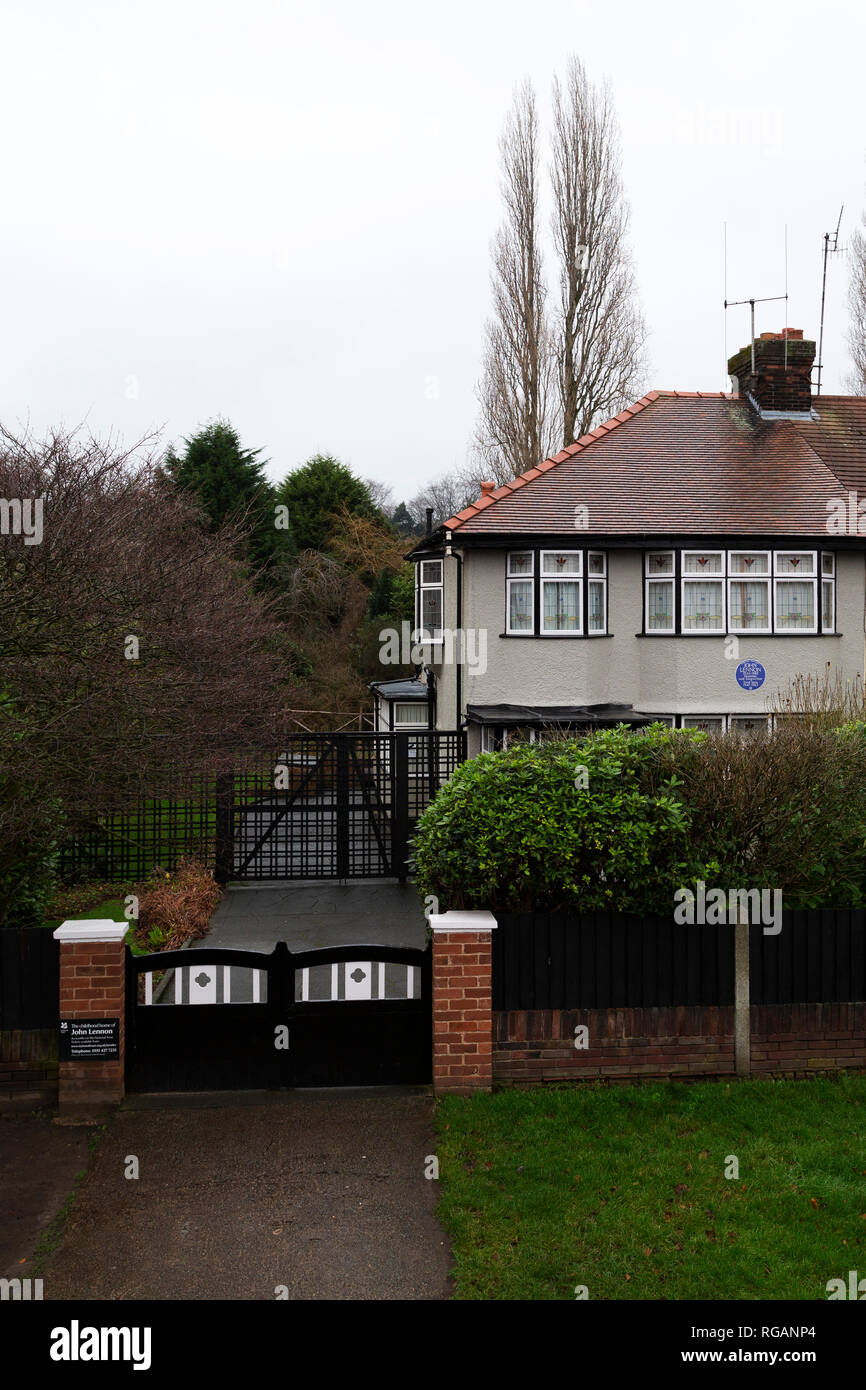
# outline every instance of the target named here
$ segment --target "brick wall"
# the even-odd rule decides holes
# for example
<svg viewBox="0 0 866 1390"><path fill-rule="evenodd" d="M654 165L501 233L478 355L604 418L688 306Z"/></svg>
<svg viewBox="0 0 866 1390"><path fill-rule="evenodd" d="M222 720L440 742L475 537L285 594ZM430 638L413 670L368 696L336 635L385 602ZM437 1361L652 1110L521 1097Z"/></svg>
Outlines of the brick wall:
<svg viewBox="0 0 866 1390"><path fill-rule="evenodd" d="M503 1011L494 1013L493 1077L497 1083L506 1084L599 1077L615 1079L733 1075L734 1071L734 1009L729 1006L686 1006L662 1008ZM866 1070L866 1003L849 1004L763 1005L751 1007L751 1073L798 1073L846 1068ZM575 1029L583 1024L588 1028L588 1047L575 1049Z"/></svg>
<svg viewBox="0 0 866 1390"><path fill-rule="evenodd" d="M120 1018L120 1056L117 1060L104 1061L87 1059L75 1062L61 1061L59 1067L59 1101L61 1109L99 1109L123 1099L124 1090L125 948L121 939L126 925L116 928L117 940L65 940L62 934L67 926L74 933L77 927L84 928L90 924L66 924L55 933L61 938L60 965L60 1019L98 1018Z"/></svg>
<svg viewBox="0 0 866 1390"><path fill-rule="evenodd" d="M489 1090L492 1083L492 1022L491 997L492 959L490 930L452 932L433 929L433 1068L434 1088L437 1093L469 1094L477 1090Z"/></svg>
<svg viewBox="0 0 866 1390"><path fill-rule="evenodd" d="M809 1072L832 1069L866 1070L866 1002L850 1003L824 1003L751 1006L751 1068L753 1074L784 1071Z"/></svg>

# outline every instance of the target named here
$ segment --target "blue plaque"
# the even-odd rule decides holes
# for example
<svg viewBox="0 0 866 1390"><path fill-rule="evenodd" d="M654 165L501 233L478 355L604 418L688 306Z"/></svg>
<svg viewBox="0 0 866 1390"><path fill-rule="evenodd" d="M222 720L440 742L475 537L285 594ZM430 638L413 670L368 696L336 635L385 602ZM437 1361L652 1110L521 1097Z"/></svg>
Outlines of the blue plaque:
<svg viewBox="0 0 866 1390"><path fill-rule="evenodd" d="M761 663L753 660L747 660L740 663L736 669L736 680L743 690L756 690L764 683L766 676L765 669Z"/></svg>

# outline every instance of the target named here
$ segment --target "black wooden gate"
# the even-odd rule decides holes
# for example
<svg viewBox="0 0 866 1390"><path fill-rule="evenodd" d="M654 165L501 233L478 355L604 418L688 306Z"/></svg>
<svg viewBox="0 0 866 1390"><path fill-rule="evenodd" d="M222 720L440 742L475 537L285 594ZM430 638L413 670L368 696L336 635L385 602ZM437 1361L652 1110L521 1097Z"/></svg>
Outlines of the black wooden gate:
<svg viewBox="0 0 866 1390"><path fill-rule="evenodd" d="M126 1086L129 1091L179 1091L426 1083L432 1075L431 951L370 945L332 947L295 953L279 942L270 954L207 947L142 956L127 955Z"/></svg>
<svg viewBox="0 0 866 1390"><path fill-rule="evenodd" d="M231 775L219 778L216 790L216 876L220 882L299 879L406 878L408 845L418 817L465 756L465 733L458 731L422 731L409 733L318 733L289 735L284 747L236 767Z"/></svg>

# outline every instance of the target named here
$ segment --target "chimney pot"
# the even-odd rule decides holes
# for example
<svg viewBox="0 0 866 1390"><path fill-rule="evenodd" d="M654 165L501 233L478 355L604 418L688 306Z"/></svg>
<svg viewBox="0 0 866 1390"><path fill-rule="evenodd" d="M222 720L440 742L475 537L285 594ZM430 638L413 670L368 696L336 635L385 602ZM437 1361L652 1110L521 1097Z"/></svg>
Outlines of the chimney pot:
<svg viewBox="0 0 866 1390"><path fill-rule="evenodd" d="M494 481L482 481L480 485L482 496L492 493L495 489L496 485Z"/></svg>

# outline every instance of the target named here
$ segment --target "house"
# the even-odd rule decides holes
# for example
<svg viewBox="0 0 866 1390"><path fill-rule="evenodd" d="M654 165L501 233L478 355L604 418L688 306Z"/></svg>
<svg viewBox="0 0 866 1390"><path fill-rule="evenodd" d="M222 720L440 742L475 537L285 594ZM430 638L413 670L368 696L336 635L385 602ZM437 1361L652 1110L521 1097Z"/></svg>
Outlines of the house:
<svg viewBox="0 0 866 1390"><path fill-rule="evenodd" d="M866 577L866 398L814 395L810 381L816 348L798 329L762 335L730 359L731 393L652 391L605 424L505 486L483 483L480 498L427 536L414 550L419 668L430 668L437 729L468 728L468 754L500 747L518 730L535 734L550 726L569 730L661 720L677 726L768 728L768 703L798 675L863 675ZM388 703L380 682L376 694L380 728L408 717L409 700ZM430 679L413 683L418 725Z"/></svg>

